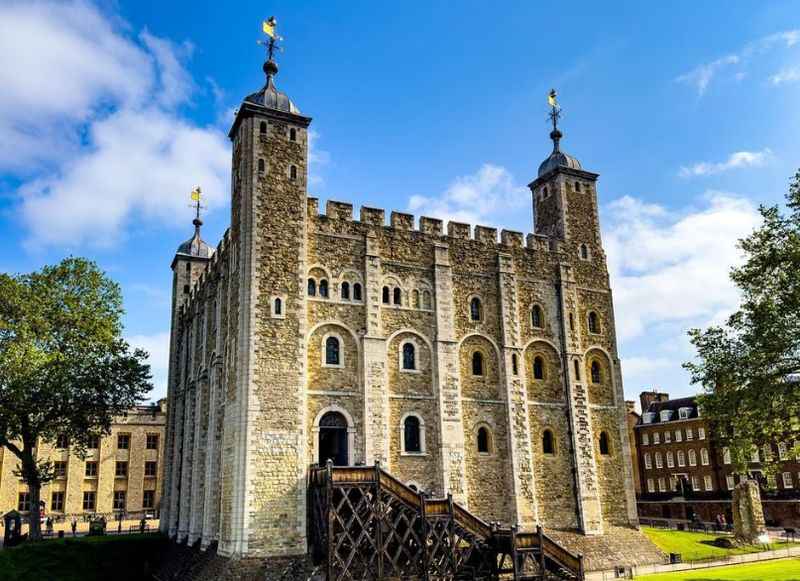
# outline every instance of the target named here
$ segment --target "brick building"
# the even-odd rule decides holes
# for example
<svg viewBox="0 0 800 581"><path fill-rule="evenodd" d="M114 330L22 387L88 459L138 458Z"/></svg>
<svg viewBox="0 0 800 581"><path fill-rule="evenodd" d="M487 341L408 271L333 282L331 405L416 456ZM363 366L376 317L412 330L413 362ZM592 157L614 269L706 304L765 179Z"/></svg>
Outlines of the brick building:
<svg viewBox="0 0 800 581"><path fill-rule="evenodd" d="M402 482L438 495L447 493L481 517L531 530L539 523L582 552L595 540L625 537L624 547L633 547L639 538L611 291L599 223L595 175L560 149L561 132L551 132L554 145L530 185L535 222L533 235L479 226L419 217L392 211L389 226L383 209L363 207L355 220L351 203L328 201L323 215L307 189L309 118L275 85L276 63L265 62L266 85L242 101L229 134L232 144L231 225L215 250L201 239L199 218L192 238L180 246L172 262L173 294L166 485L161 527L169 536L205 547L216 541L222 555L272 556L305 554L307 541L306 480L309 466L330 459L339 465L380 463Z"/></svg>
<svg viewBox="0 0 800 581"><path fill-rule="evenodd" d="M85 459L70 451L69 442L63 438L54 443L40 443L36 450L36 459L50 459L55 463L56 479L42 486L40 498L44 502L46 514L56 515L109 514L117 512L133 513L152 512L159 509L161 498L166 411L166 399L155 405L137 406L113 422L110 435L95 439L89 447ZM28 486L14 473L19 467L19 459L8 450L0 447L0 515L14 508L25 513L30 509Z"/></svg>
<svg viewBox="0 0 800 581"><path fill-rule="evenodd" d="M648 390L640 394L642 414L634 429L635 436L633 440L641 482L641 490L637 499L639 515L643 518L648 517L690 519L697 517L704 521L713 522L717 514L724 514L728 523L732 522L731 501L733 487L744 477L756 477L761 483L761 493L765 519L768 526L800 526L800 463L789 455L793 447L793 442L776 442L760 450L754 450L747 476L736 474L729 453L715 438L702 414L695 397L669 399L668 394ZM765 455L778 456L783 462L774 480L765 478L761 464Z"/></svg>

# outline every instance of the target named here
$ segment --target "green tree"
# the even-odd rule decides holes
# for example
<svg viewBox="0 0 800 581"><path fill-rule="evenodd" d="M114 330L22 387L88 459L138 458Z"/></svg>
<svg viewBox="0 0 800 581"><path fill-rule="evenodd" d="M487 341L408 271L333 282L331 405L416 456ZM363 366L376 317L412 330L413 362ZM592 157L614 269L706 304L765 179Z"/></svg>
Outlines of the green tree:
<svg viewBox="0 0 800 581"><path fill-rule="evenodd" d="M800 435L800 326L800 171L791 180L784 212L777 206L760 206L762 222L750 235L739 242L746 261L730 273L741 293L742 303L723 326L713 326L705 330L693 329L689 333L697 352L697 360L684 365L691 373L693 382L702 384L705 392L700 398L704 415L709 418L724 445L730 447L732 459L739 473L745 474L753 448L783 441L790 447ZM778 458L763 459L767 473L774 473L778 465Z"/></svg>
<svg viewBox="0 0 800 581"><path fill-rule="evenodd" d="M90 435L108 434L113 417L141 401L151 388L149 366L144 363L147 353L139 349L132 351L122 337L122 298L120 288L91 262L80 258L67 258L60 263L29 274L14 275L0 274L0 444L20 459L20 474L29 487L31 506L30 538L40 539L40 520L39 503L41 486L55 476L52 462L36 457L35 449L40 442L55 442L60 435L67 436L71 450L84 456Z"/></svg>

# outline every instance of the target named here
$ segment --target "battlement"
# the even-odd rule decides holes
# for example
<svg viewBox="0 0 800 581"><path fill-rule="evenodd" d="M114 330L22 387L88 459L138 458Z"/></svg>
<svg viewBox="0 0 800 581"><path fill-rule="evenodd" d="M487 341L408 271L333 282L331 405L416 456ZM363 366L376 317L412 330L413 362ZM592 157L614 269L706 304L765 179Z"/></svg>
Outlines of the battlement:
<svg viewBox="0 0 800 581"><path fill-rule="evenodd" d="M319 198L307 197L307 216L328 222L333 221L350 222L394 231L413 232L440 239L445 242L449 239L455 241L470 241L503 249L514 248L523 248L538 252L556 252L560 250L559 242L545 235L530 233L526 235L521 232L503 229L498 232L498 228L481 225L472 225L449 220L445 231L443 220L426 216L420 216L418 226L414 215L404 212L390 211L388 224L386 218L387 210L362 205L359 210L359 220L353 219L353 207L351 203L328 200L325 205L325 213L320 213Z"/></svg>

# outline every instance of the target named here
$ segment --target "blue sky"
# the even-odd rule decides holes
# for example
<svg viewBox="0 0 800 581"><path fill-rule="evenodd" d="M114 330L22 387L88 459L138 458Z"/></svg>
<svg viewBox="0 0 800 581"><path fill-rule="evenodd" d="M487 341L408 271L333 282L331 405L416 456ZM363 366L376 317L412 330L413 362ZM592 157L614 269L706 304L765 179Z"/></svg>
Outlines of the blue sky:
<svg viewBox="0 0 800 581"><path fill-rule="evenodd" d="M172 255L178 244L192 234L187 192L200 183L208 197L203 237L215 244L228 223L229 152L227 131L240 98L261 86L263 53L256 44L262 18L276 14L286 50L279 58L278 84L314 120L310 191L319 197L530 231L532 227L527 185L550 150L545 93L557 87L564 110L562 146L598 174L603 231L613 283L626 393L632 399L643 387L656 387L677 395L695 392L680 364L692 356L685 329L723 320L738 302L726 272L739 259L734 242L757 224L756 205L779 202L800 160L800 16L793 2L548 3L408 2L242 2L201 7L195 2L6 2L0 5L0 238L0 271L28 271L75 253L93 258L123 286L128 339L152 352L157 397L164 394Z"/></svg>

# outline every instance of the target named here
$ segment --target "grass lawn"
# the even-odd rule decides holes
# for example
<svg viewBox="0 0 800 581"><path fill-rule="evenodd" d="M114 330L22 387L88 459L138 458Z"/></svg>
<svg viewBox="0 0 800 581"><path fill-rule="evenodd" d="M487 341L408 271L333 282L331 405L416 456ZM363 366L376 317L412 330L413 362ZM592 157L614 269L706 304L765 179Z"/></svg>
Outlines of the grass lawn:
<svg viewBox="0 0 800 581"><path fill-rule="evenodd" d="M32 580L37 581L106 581L112 579L116 581L142 581L150 577L146 573L147 568L152 571L166 548L167 538L158 534L133 535L118 536L97 536L46 540L36 543L28 543L12 548L0 550L0 581Z"/></svg>
<svg viewBox="0 0 800 581"><path fill-rule="evenodd" d="M748 564L712 568L672 573L666 573L636 577L636 581L800 581L800 559L784 559L779 560Z"/></svg>
<svg viewBox="0 0 800 581"><path fill-rule="evenodd" d="M713 541L721 535L708 534L704 533L642 527L642 531L647 535L650 540L666 553L680 553L684 562L716 559L739 554L758 552L765 550L786 548L795 544L780 542L771 544L765 547L761 545L727 549L714 546Z"/></svg>

